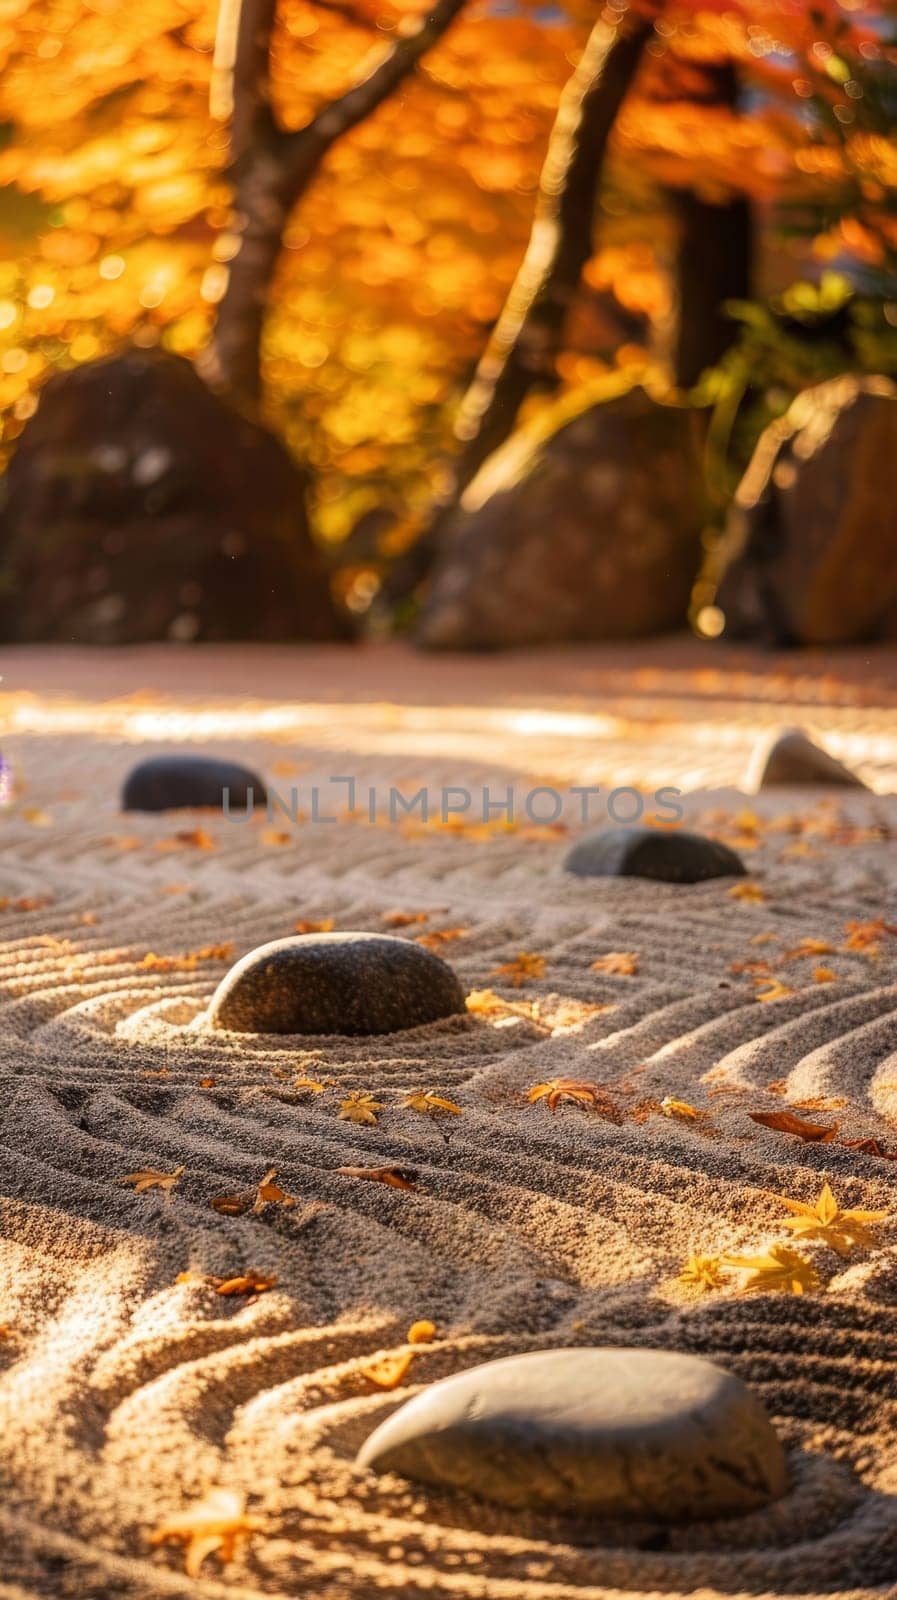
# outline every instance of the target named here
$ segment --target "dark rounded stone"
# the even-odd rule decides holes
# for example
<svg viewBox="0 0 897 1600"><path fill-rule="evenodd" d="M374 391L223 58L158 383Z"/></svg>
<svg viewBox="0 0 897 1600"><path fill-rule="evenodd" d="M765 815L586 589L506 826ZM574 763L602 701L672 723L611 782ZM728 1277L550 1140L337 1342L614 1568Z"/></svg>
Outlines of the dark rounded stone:
<svg viewBox="0 0 897 1600"><path fill-rule="evenodd" d="M398 1473L425 1483L462 1490L505 1505L624 1520L701 1521L753 1511L783 1494L788 1484L784 1451L760 1401L741 1380L705 1359L670 1351L616 1348L577 1348L529 1353L493 1361L436 1382L396 1411L369 1436L358 1455L359 1466Z"/></svg>
<svg viewBox="0 0 897 1600"><path fill-rule="evenodd" d="M355 932L297 936L270 942L244 956L223 979L211 1001L209 1017L212 1026L238 1032L361 1035L385 1034L426 1024L451 1015L466 1013L464 992L453 970L434 954L406 940L385 935Z"/></svg>
<svg viewBox="0 0 897 1600"><path fill-rule="evenodd" d="M268 799L263 779L249 769L230 761L191 755L172 754L150 758L138 764L126 778L122 793L122 810L156 812L174 809L195 808L223 809L225 788L228 792L228 807L240 816L250 803L255 806L264 805Z"/></svg>
<svg viewBox="0 0 897 1600"><path fill-rule="evenodd" d="M693 883L723 876L745 876L746 868L736 853L717 841L702 835L680 830L665 832L649 828L611 828L583 837L568 853L564 862L565 871L581 876L638 877L671 883Z"/></svg>

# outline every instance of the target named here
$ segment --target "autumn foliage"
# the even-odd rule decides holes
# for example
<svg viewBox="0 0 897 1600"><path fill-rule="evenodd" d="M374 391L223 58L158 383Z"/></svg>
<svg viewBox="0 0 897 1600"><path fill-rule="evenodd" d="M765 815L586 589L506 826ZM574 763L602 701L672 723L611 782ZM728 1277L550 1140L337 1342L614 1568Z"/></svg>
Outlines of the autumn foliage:
<svg viewBox="0 0 897 1600"><path fill-rule="evenodd" d="M529 4L499 11L473 0L401 89L334 147L288 224L264 341L263 372L269 417L316 473L316 520L323 538L340 538L366 509L385 503L405 515L421 511L439 489L455 408L524 253L547 140L559 97L600 9L577 0L554 12ZM228 133L216 61L216 0L53 0L11 0L0 28L0 114L9 131L0 159L0 410L6 447L22 431L46 375L132 341L195 355L207 344L239 238L227 173ZM745 192L769 230L788 224L790 243L770 257L770 289L832 262L851 273L882 279L897 256L897 151L886 101L894 63L895 5L838 0L712 0L664 5L643 0L657 22L637 83L619 118L592 248L554 376L569 387L621 366L639 370L660 360L672 307L676 225L667 190L695 190L711 201ZM283 127L299 129L350 86L362 66L414 25L419 8L402 0L281 0L270 57L275 111ZM734 62L742 89L738 107L707 103L705 70L722 61Z"/></svg>

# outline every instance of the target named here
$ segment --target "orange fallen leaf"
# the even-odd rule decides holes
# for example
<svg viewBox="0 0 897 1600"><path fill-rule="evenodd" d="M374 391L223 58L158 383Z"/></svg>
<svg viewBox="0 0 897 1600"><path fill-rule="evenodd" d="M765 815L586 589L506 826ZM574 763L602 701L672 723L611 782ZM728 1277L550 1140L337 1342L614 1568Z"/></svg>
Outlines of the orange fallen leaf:
<svg viewBox="0 0 897 1600"><path fill-rule="evenodd" d="M520 951L515 958L492 969L492 976L503 976L512 987L520 987L529 981L542 978L545 972L546 958L539 954L524 951Z"/></svg>
<svg viewBox="0 0 897 1600"><path fill-rule="evenodd" d="M727 892L730 897L747 903L761 903L766 901L766 893L760 885L751 881L746 881L729 888Z"/></svg>
<svg viewBox="0 0 897 1600"><path fill-rule="evenodd" d="M409 1329L407 1335L407 1342L412 1345L429 1343L436 1337L437 1329L434 1323L426 1319L422 1319L414 1322Z"/></svg>
<svg viewBox="0 0 897 1600"><path fill-rule="evenodd" d="M209 851L216 849L216 841L204 828L198 828L179 830L169 838L157 841L155 847L157 851L166 852L187 848L194 848L198 850Z"/></svg>
<svg viewBox="0 0 897 1600"><path fill-rule="evenodd" d="M186 1168L182 1165L176 1168L173 1172L167 1173L150 1169L141 1170L124 1175L117 1181L125 1185L131 1185L137 1194L156 1188L164 1190L169 1194Z"/></svg>
<svg viewBox="0 0 897 1600"><path fill-rule="evenodd" d="M682 1100L667 1096L660 1103L660 1109L666 1116L688 1120L698 1120L702 1114L692 1105Z"/></svg>
<svg viewBox="0 0 897 1600"><path fill-rule="evenodd" d="M361 1367L362 1375L378 1387L387 1390L393 1390L402 1383L414 1359L414 1351L407 1351L398 1355L385 1357Z"/></svg>
<svg viewBox="0 0 897 1600"><path fill-rule="evenodd" d="M245 1515L245 1496L242 1491L229 1488L212 1488L207 1495L188 1510L164 1522L148 1537L152 1546L173 1542L180 1543L184 1548L186 1574L191 1578L200 1578L202 1565L210 1555L217 1554L223 1565L229 1563L248 1540L265 1529L265 1524L260 1518Z"/></svg>
<svg viewBox="0 0 897 1600"><path fill-rule="evenodd" d="M235 1276L229 1279L211 1278L207 1281L213 1284L216 1293L221 1296L253 1295L265 1292L276 1286L278 1280L276 1275L263 1275L249 1268L244 1274Z"/></svg>
<svg viewBox="0 0 897 1600"><path fill-rule="evenodd" d="M789 961L815 955L822 955L834 953L834 948L828 941L806 937L800 941L797 946L783 953L781 957L781 961Z"/></svg>
<svg viewBox="0 0 897 1600"><path fill-rule="evenodd" d="M293 1088L298 1091L308 1092L316 1096L327 1091L327 1088L332 1086L330 1082L324 1082L313 1079L301 1073L293 1081Z"/></svg>
<svg viewBox="0 0 897 1600"><path fill-rule="evenodd" d="M216 1080L214 1076L206 1076L199 1080L199 1087L203 1089L210 1089L216 1086Z"/></svg>
<svg viewBox="0 0 897 1600"><path fill-rule="evenodd" d="M288 1209L296 1204L295 1198L284 1190L276 1183L277 1169L272 1166L264 1175L254 1190L243 1191L235 1194L215 1197L210 1203L213 1208L221 1214L239 1216L250 1210L255 1214L261 1214L269 1204L279 1204Z"/></svg>
<svg viewBox="0 0 897 1600"><path fill-rule="evenodd" d="M382 913L382 920L383 924L390 927L404 927L422 923L427 921L430 913L422 912L406 912L398 909Z"/></svg>
<svg viewBox="0 0 897 1600"><path fill-rule="evenodd" d="M471 930L464 927L439 930L433 930L417 936L415 942L422 947L433 950L467 936Z"/></svg>
<svg viewBox="0 0 897 1600"><path fill-rule="evenodd" d="M829 1143L834 1139L838 1131L839 1124L826 1126L812 1123L787 1110L772 1112L749 1112L749 1117L755 1122L776 1131L793 1135L805 1142Z"/></svg>
<svg viewBox="0 0 897 1600"><path fill-rule="evenodd" d="M877 1139L870 1137L853 1140L843 1140L837 1141L846 1148L854 1149L862 1153L888 1160L897 1160L897 1150L886 1150Z"/></svg>
<svg viewBox="0 0 897 1600"><path fill-rule="evenodd" d="M606 1095L595 1085L580 1081L566 1078L557 1078L532 1086L527 1093L528 1102L534 1103L544 1099L549 1109L553 1114L560 1102L567 1101L577 1104L587 1109L593 1109L606 1116L613 1109Z"/></svg>
<svg viewBox="0 0 897 1600"><path fill-rule="evenodd" d="M882 917L864 922L852 920L844 923L844 931L847 936L843 948L847 950L856 950L873 959L880 954L881 946L880 942L883 935L897 933L897 928L887 924Z"/></svg>
<svg viewBox="0 0 897 1600"><path fill-rule="evenodd" d="M299 934L326 933L333 931L335 926L335 919L331 917L318 920L308 919L300 919L294 925L294 931Z"/></svg>
<svg viewBox="0 0 897 1600"><path fill-rule="evenodd" d="M377 1113L383 1109L383 1104L376 1101L371 1093L364 1091L353 1091L340 1103L339 1120L346 1120L363 1125L376 1125L378 1120Z"/></svg>
<svg viewBox="0 0 897 1600"><path fill-rule="evenodd" d="M339 1174L363 1180L374 1181L405 1190L412 1190L416 1185L418 1173L417 1168L405 1166L389 1166L369 1168L350 1166L341 1166L336 1169Z"/></svg>
<svg viewBox="0 0 897 1600"><path fill-rule="evenodd" d="M825 983L837 981L837 974L830 968L824 966L820 966L813 969L812 978L817 983Z"/></svg>
<svg viewBox="0 0 897 1600"><path fill-rule="evenodd" d="M631 976L637 974L639 957L637 952L611 952L597 959L590 964L590 971L612 975Z"/></svg>
<svg viewBox="0 0 897 1600"><path fill-rule="evenodd" d="M755 996L756 1000L762 1003L774 1003L793 996L796 991L776 979L770 979L768 988L758 991Z"/></svg>
<svg viewBox="0 0 897 1600"><path fill-rule="evenodd" d="M463 1115L462 1108L454 1102L429 1091L411 1091L406 1095L404 1104L410 1109L427 1114L437 1115L441 1112L446 1112L453 1115Z"/></svg>

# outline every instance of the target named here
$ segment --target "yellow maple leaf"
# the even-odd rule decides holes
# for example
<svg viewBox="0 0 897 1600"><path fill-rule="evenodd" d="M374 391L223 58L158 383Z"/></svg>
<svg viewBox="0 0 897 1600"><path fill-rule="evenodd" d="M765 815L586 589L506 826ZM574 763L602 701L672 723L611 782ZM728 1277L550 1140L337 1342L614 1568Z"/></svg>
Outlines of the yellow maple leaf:
<svg viewBox="0 0 897 1600"><path fill-rule="evenodd" d="M245 1515L245 1493L235 1489L219 1487L210 1490L205 1497L187 1510L163 1523L148 1539L153 1546L176 1541L184 1547L186 1574L192 1578L199 1578L203 1562L215 1552L223 1564L230 1562L241 1548L252 1536L263 1531L266 1525L260 1518Z"/></svg>
<svg viewBox="0 0 897 1600"><path fill-rule="evenodd" d="M520 951L515 958L492 969L492 976L503 976L512 987L520 987L529 981L543 977L545 972L546 960L544 956L532 952Z"/></svg>
<svg viewBox="0 0 897 1600"><path fill-rule="evenodd" d="M559 1077L532 1086L527 1093L527 1100L532 1103L544 1099L550 1111L554 1112L561 1102L568 1101L588 1109L596 1109L605 1114L611 1109L607 1096L602 1094L598 1086L577 1080Z"/></svg>
<svg viewBox="0 0 897 1600"><path fill-rule="evenodd" d="M146 1169L123 1175L118 1181L122 1184L131 1185L137 1194L156 1188L164 1190L170 1194L185 1169L181 1164L173 1172L167 1173L151 1169Z"/></svg>
<svg viewBox="0 0 897 1600"><path fill-rule="evenodd" d="M422 1113L438 1115L441 1111L455 1115L463 1114L462 1108L454 1102L429 1091L411 1091L406 1095L404 1104L409 1108Z"/></svg>
<svg viewBox="0 0 897 1600"><path fill-rule="evenodd" d="M841 1256L848 1256L852 1247L868 1248L876 1244L868 1225L887 1220L889 1212L854 1209L841 1210L827 1181L815 1205L810 1205L781 1196L775 1196L793 1215L785 1219L782 1225L787 1228L798 1238L820 1238Z"/></svg>
<svg viewBox="0 0 897 1600"><path fill-rule="evenodd" d="M666 1116L690 1120L700 1119L701 1114L694 1106L687 1102L666 1095L660 1103L660 1109Z"/></svg>
<svg viewBox="0 0 897 1600"><path fill-rule="evenodd" d="M783 1244L772 1244L765 1253L754 1256L725 1255L721 1259L724 1264L740 1269L751 1274L742 1284L741 1293L774 1291L799 1294L816 1289L819 1285L819 1278L812 1264L805 1256Z"/></svg>
<svg viewBox="0 0 897 1600"><path fill-rule="evenodd" d="M730 898L749 903L761 903L766 901L766 893L760 885L752 881L745 881L730 887L727 892Z"/></svg>
<svg viewBox="0 0 897 1600"><path fill-rule="evenodd" d="M590 971L611 975L632 976L637 973L639 957L637 952L611 952L591 962Z"/></svg>
<svg viewBox="0 0 897 1600"><path fill-rule="evenodd" d="M762 1003L774 1003L793 996L794 990L777 979L770 977L755 978L755 982L768 984L767 988L758 990L755 996L756 1000Z"/></svg>
<svg viewBox="0 0 897 1600"><path fill-rule="evenodd" d="M304 1074L301 1074L293 1079L293 1089L300 1091L306 1091L314 1095L318 1095L325 1092L327 1088L331 1086L329 1083L315 1080Z"/></svg>
<svg viewBox="0 0 897 1600"><path fill-rule="evenodd" d="M397 1388L405 1377L414 1359L414 1351L406 1351L400 1354L387 1356L365 1365L361 1369L363 1376L380 1388L390 1390Z"/></svg>
<svg viewBox="0 0 897 1600"><path fill-rule="evenodd" d="M431 950L435 950L447 944L465 937L469 934L470 929L465 927L457 927L441 930L434 930L418 935L415 940L418 945Z"/></svg>
<svg viewBox="0 0 897 1600"><path fill-rule="evenodd" d="M377 1113L383 1109L383 1104L376 1101L369 1092L356 1090L351 1092L340 1104L339 1119L359 1124L376 1125L378 1120Z"/></svg>
<svg viewBox="0 0 897 1600"><path fill-rule="evenodd" d="M721 1287L723 1282L720 1258L716 1256L698 1255L692 1254L679 1273L679 1281L693 1287L710 1290Z"/></svg>

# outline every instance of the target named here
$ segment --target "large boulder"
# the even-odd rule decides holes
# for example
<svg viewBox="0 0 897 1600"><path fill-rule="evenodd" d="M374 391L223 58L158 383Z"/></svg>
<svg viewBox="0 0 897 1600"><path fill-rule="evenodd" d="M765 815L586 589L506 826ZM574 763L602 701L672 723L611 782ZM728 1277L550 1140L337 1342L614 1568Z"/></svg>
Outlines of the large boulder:
<svg viewBox="0 0 897 1600"><path fill-rule="evenodd" d="M519 432L484 464L448 525L421 621L418 641L430 648L510 648L559 642L624 639L657 633L685 626L690 594L700 561L705 509L698 423L687 408L658 403L639 388L611 400L588 406L551 431Z"/></svg>
<svg viewBox="0 0 897 1600"><path fill-rule="evenodd" d="M333 639L344 631L331 599L325 568L308 532L304 477L275 436L240 416L207 388L187 361L161 351L133 351L57 375L42 390L38 410L24 431L7 472L0 532L0 634L7 639L120 644L156 640Z"/></svg>
<svg viewBox="0 0 897 1600"><path fill-rule="evenodd" d="M765 429L736 497L724 551L725 571L717 594L728 636L779 645L836 645L897 638L897 516L895 512L895 464L897 460L897 387L886 378L843 376L801 392L785 416Z"/></svg>

